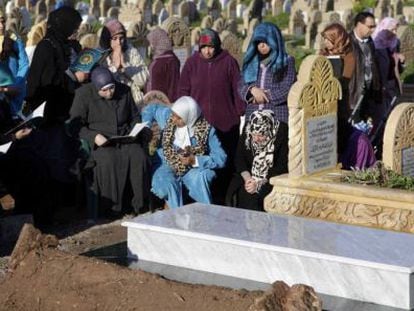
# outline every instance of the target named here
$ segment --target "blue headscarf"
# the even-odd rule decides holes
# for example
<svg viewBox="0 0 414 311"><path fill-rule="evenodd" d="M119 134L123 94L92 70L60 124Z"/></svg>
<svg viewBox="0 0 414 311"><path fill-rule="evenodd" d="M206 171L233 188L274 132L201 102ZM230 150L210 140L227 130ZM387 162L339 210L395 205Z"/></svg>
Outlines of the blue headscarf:
<svg viewBox="0 0 414 311"><path fill-rule="evenodd" d="M275 74L280 70L286 67L287 63L288 55L285 50L284 40L278 26L268 22L263 22L256 27L244 57L243 62L242 73L245 83L251 83L257 81L260 61L259 54L257 50L257 46L259 42L266 42L271 49L269 56L270 59L268 65L271 69L271 73Z"/></svg>

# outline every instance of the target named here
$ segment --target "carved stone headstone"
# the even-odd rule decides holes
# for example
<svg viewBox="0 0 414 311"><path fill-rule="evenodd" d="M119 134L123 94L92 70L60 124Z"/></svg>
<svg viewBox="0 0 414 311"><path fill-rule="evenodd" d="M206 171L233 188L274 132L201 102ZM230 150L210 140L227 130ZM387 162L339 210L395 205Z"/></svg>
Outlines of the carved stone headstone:
<svg viewBox="0 0 414 311"><path fill-rule="evenodd" d="M207 15L202 19L201 24L201 28L203 29L208 28L212 28L213 24L213 20L211 16Z"/></svg>
<svg viewBox="0 0 414 311"><path fill-rule="evenodd" d="M237 18L242 18L244 16L244 12L246 8L246 6L242 3L238 3L240 4L237 4L236 8L236 12Z"/></svg>
<svg viewBox="0 0 414 311"><path fill-rule="evenodd" d="M178 15L179 13L178 9L180 2L179 0L170 0L167 5L167 10L170 16Z"/></svg>
<svg viewBox="0 0 414 311"><path fill-rule="evenodd" d="M403 10L404 4L402 0L395 0L394 3L394 16L398 16L403 14Z"/></svg>
<svg viewBox="0 0 414 311"><path fill-rule="evenodd" d="M168 11L164 8L162 8L159 15L158 16L158 25L161 26L164 21L169 17L169 15Z"/></svg>
<svg viewBox="0 0 414 311"><path fill-rule="evenodd" d="M341 17L341 20L344 26L347 31L351 31L353 27L353 13L351 9L349 9L344 11Z"/></svg>
<svg viewBox="0 0 414 311"><path fill-rule="evenodd" d="M282 13L283 11L283 0L272 0L271 4L272 10L272 15L275 16L276 16Z"/></svg>
<svg viewBox="0 0 414 311"><path fill-rule="evenodd" d="M283 12L286 13L290 14L291 13L292 5L292 1L290 0L284 0L283 5Z"/></svg>
<svg viewBox="0 0 414 311"><path fill-rule="evenodd" d="M174 52L180 61L181 70L186 60L191 54L191 44L190 31L184 21L176 17L170 17L164 21L161 27L166 31L172 42Z"/></svg>
<svg viewBox="0 0 414 311"><path fill-rule="evenodd" d="M190 12L189 3L188 1L184 1L180 3L178 10L178 14L181 19L188 25L190 25L190 18L189 16Z"/></svg>
<svg viewBox="0 0 414 311"><path fill-rule="evenodd" d="M92 0L90 1L89 14L95 16L97 18L101 17L100 16L100 4L99 0Z"/></svg>
<svg viewBox="0 0 414 311"><path fill-rule="evenodd" d="M221 13L221 4L219 0L209 0L207 5L208 7L208 14L215 20L220 17Z"/></svg>
<svg viewBox="0 0 414 311"><path fill-rule="evenodd" d="M42 40L46 33L46 21L43 21L39 23L32 26L27 36L27 39L26 46L35 46Z"/></svg>
<svg viewBox="0 0 414 311"><path fill-rule="evenodd" d="M140 9L143 15L143 23L151 25L152 23L152 16L153 18L152 9L152 4L151 0L142 0L138 2L138 6Z"/></svg>
<svg viewBox="0 0 414 311"><path fill-rule="evenodd" d="M99 44L99 38L97 34L93 33L89 33L82 36L79 41L83 49L88 48L90 49L97 48Z"/></svg>
<svg viewBox="0 0 414 311"><path fill-rule="evenodd" d="M214 29L217 33L221 33L222 31L226 29L226 21L222 18L220 17L214 21L212 29Z"/></svg>
<svg viewBox="0 0 414 311"><path fill-rule="evenodd" d="M390 0L379 0L377 5L374 11L374 14L379 20L383 19L383 18L391 15L391 9Z"/></svg>
<svg viewBox="0 0 414 311"><path fill-rule="evenodd" d="M127 30L132 24L137 23L143 21L143 17L142 10L134 5L133 4L129 4L122 7L121 7L118 19L124 26Z"/></svg>
<svg viewBox="0 0 414 311"><path fill-rule="evenodd" d="M77 35L77 39L80 40L84 35L94 33L92 24L85 22L86 23L81 23L80 27L79 27Z"/></svg>
<svg viewBox="0 0 414 311"><path fill-rule="evenodd" d="M106 17L107 15L108 10L110 9L112 5L112 1L110 0L101 0L100 3L100 16L102 17Z"/></svg>
<svg viewBox="0 0 414 311"><path fill-rule="evenodd" d="M235 19L237 18L237 14L236 10L237 6L237 0L232 0L228 2L226 9L226 15L228 19Z"/></svg>
<svg viewBox="0 0 414 311"><path fill-rule="evenodd" d="M322 14L322 21L329 23L340 22L341 22L340 14L336 12L327 12Z"/></svg>
<svg viewBox="0 0 414 311"><path fill-rule="evenodd" d="M201 28L199 27L195 27L191 32L191 43L192 51L198 50L198 46L201 30Z"/></svg>
<svg viewBox="0 0 414 311"><path fill-rule="evenodd" d="M242 43L240 39L233 33L227 30L224 30L220 35L220 36L222 43L222 48L226 50L238 61L239 65L243 64L242 63L243 58L242 47Z"/></svg>
<svg viewBox="0 0 414 311"><path fill-rule="evenodd" d="M243 42L242 48L242 52L245 53L247 50L249 44L251 40L252 36L254 32L254 29L259 25L259 21L256 19L252 19L250 22L249 29L248 27L247 35Z"/></svg>
<svg viewBox="0 0 414 311"><path fill-rule="evenodd" d="M118 19L119 15L119 7L111 7L107 12L107 17L110 19Z"/></svg>
<svg viewBox="0 0 414 311"><path fill-rule="evenodd" d="M156 16L158 16L163 8L165 8L164 3L160 0L155 0L157 1L153 2L152 9L152 14Z"/></svg>
<svg viewBox="0 0 414 311"><path fill-rule="evenodd" d="M318 33L317 31L318 27L318 26L322 21L322 13L319 11L315 11L311 12L311 17L306 29L307 29L305 37L305 46L308 48L312 48L315 42L315 39Z"/></svg>
<svg viewBox="0 0 414 311"><path fill-rule="evenodd" d="M296 36L300 36L304 35L306 27L306 25L303 12L300 10L296 10L292 15L289 22L289 33L292 34Z"/></svg>
<svg viewBox="0 0 414 311"><path fill-rule="evenodd" d="M298 76L298 80L292 87L288 96L289 118L289 176L298 177L315 173L326 170L335 168L337 164L337 103L341 96L341 87L339 82L334 76L332 66L328 59L322 56L310 55L305 58L300 67Z"/></svg>
<svg viewBox="0 0 414 311"><path fill-rule="evenodd" d="M400 52L404 55L406 59L406 63L410 63L414 61L414 30L409 26L400 26L399 28L398 26L397 34L400 40L401 45L400 46Z"/></svg>
<svg viewBox="0 0 414 311"><path fill-rule="evenodd" d="M198 12L202 13L206 13L208 9L208 8L206 0L199 0L197 4L197 8Z"/></svg>
<svg viewBox="0 0 414 311"><path fill-rule="evenodd" d="M48 15L47 10L46 4L44 0L40 0L36 3L35 8L35 16L42 16L46 17Z"/></svg>
<svg viewBox="0 0 414 311"><path fill-rule="evenodd" d="M414 103L401 103L394 108L387 121L384 133L383 154L383 161L385 166L403 175L414 177Z"/></svg>
<svg viewBox="0 0 414 311"><path fill-rule="evenodd" d="M137 22L130 25L127 32L127 36L132 45L136 48L137 48L142 58L145 59L148 55L148 49L149 43L146 37L148 33L148 30L145 23L141 21L142 22Z"/></svg>

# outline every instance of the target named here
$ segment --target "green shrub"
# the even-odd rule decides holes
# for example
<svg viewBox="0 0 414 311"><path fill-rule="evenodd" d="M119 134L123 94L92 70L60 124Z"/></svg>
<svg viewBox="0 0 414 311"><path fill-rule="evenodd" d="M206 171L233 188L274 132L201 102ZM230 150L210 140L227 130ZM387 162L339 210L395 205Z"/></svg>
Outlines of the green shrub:
<svg viewBox="0 0 414 311"><path fill-rule="evenodd" d="M367 9L376 7L376 0L358 0L360 1L356 1L352 9L354 13L358 13L362 12Z"/></svg>
<svg viewBox="0 0 414 311"><path fill-rule="evenodd" d="M263 19L263 21L270 22L276 24L281 30L286 29L288 28L289 24L289 14L287 13L281 13L276 16L270 15L266 15Z"/></svg>

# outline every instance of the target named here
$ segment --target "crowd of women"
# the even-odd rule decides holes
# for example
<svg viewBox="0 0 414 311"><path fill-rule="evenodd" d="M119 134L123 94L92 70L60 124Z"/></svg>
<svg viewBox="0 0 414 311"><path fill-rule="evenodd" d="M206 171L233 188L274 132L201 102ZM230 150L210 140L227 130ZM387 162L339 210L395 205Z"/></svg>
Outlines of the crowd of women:
<svg viewBox="0 0 414 311"><path fill-rule="evenodd" d="M0 12L0 109L1 143L13 142L9 150L0 155L0 202L2 210L31 211L39 225L50 222L59 202L72 198L77 185L84 184L96 200L99 212L116 215L129 209L138 214L156 196L172 209L192 200L206 204L215 203L263 211L263 199L271 190L270 177L288 172L288 117L287 96L296 78L295 59L286 52L283 36L276 25L264 21L255 28L240 69L238 63L221 45L219 34L210 28L202 30L199 40L199 50L189 57L180 73L180 62L173 52L171 42L166 32L159 28L152 29L147 36L152 52L152 60L148 67L136 49L127 40L125 27L117 20L109 20L102 29L99 49L82 50L76 36L81 20L79 13L70 7L62 7L48 14L46 36L37 44L30 66L21 40L5 30L5 15ZM374 16L368 12L356 15L354 29L348 34L340 23L333 23L322 31L323 44L322 55L340 60L334 71L342 86L343 97L338 104L338 157L345 168L370 166L376 161L375 147L381 147L381 127L401 90L399 75L405 59L398 51L397 20L385 17L376 28ZM35 127L18 127L11 131L22 119L22 109L32 111L42 104L46 103L42 124ZM173 104L154 103L144 106L144 93L156 89L166 94ZM149 155L148 144L152 137L151 127L156 122L163 133L154 153ZM124 139L138 122L147 124L139 134Z"/></svg>

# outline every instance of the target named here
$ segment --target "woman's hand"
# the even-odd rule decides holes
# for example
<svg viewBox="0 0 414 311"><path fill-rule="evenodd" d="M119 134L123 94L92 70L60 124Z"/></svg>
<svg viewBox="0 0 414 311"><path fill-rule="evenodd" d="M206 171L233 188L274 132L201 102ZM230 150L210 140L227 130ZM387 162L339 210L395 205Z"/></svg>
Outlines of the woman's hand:
<svg viewBox="0 0 414 311"><path fill-rule="evenodd" d="M183 164L183 165L187 166L191 166L194 165L195 161L195 156L192 154L186 156L182 155L179 155L180 159Z"/></svg>
<svg viewBox="0 0 414 311"><path fill-rule="evenodd" d="M244 187L247 193L252 194L256 193L257 187L257 183L254 178L250 178L245 182Z"/></svg>
<svg viewBox="0 0 414 311"><path fill-rule="evenodd" d="M257 87L252 87L250 90L250 92L254 98L255 103L258 104L264 104L269 102L268 94L268 91Z"/></svg>
<svg viewBox="0 0 414 311"><path fill-rule="evenodd" d="M118 70L125 68L125 65L124 58L121 46L118 46L114 48L112 53L111 55L112 65Z"/></svg>
<svg viewBox="0 0 414 311"><path fill-rule="evenodd" d="M28 136L31 133L32 129L30 128L24 128L20 130L18 130L15 134L15 136L16 140L20 140L21 139Z"/></svg>
<svg viewBox="0 0 414 311"><path fill-rule="evenodd" d="M101 146L107 142L107 138L101 134L97 134L94 141L96 145L100 147Z"/></svg>

